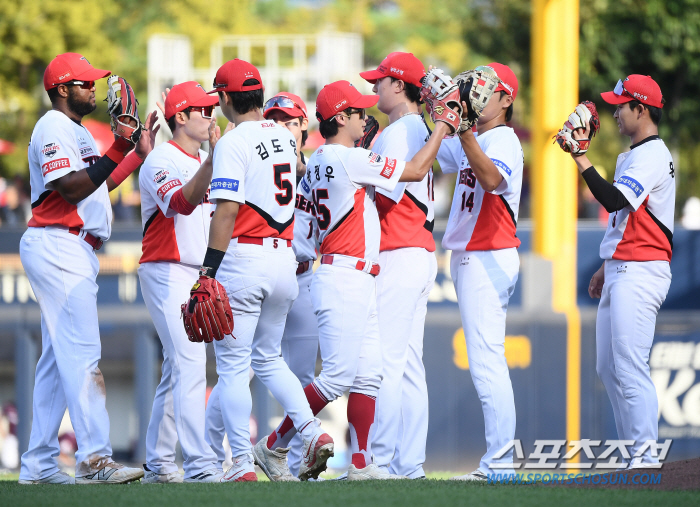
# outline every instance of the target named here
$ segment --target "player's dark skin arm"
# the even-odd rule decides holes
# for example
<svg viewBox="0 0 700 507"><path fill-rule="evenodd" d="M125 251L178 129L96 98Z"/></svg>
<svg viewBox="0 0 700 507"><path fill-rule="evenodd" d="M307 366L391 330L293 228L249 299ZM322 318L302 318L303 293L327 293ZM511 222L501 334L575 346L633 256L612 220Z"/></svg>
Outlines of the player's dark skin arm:
<svg viewBox="0 0 700 507"><path fill-rule="evenodd" d="M208 247L225 253L231 241L236 218L240 206L238 202L219 199L218 198L215 211L210 224L209 240Z"/></svg>
<svg viewBox="0 0 700 507"><path fill-rule="evenodd" d="M413 157L411 160L406 162L405 168L399 180L401 182L421 182L432 166L433 161L437 155L439 148L444 137L450 133L450 127L442 121L438 121L433 132L428 141Z"/></svg>

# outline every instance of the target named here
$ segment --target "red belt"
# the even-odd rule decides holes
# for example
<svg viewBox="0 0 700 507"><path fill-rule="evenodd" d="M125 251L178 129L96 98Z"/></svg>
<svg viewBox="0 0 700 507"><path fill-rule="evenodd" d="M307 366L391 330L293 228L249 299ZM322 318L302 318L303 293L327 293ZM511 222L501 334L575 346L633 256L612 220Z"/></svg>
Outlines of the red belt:
<svg viewBox="0 0 700 507"><path fill-rule="evenodd" d="M321 259L321 264L333 264L334 260L334 255L323 255ZM380 272L380 265L373 262L369 272L373 276L377 276ZM362 260L358 260L354 268L361 271L365 271L366 261Z"/></svg>
<svg viewBox="0 0 700 507"><path fill-rule="evenodd" d="M304 273L308 270L311 263L311 261L305 261L299 263L296 271L296 275L300 275Z"/></svg>
<svg viewBox="0 0 700 507"><path fill-rule="evenodd" d="M99 238L89 233L85 233L83 238L95 251L100 250L104 242ZM80 236L82 230L78 227L69 227L68 232L76 236Z"/></svg>
<svg viewBox="0 0 700 507"><path fill-rule="evenodd" d="M253 244L262 246L264 238L257 237L239 236L238 239L238 243L245 244ZM278 238L273 238L273 240L286 241L287 247L291 247L292 243L291 240L285 240ZM277 248L276 243L274 248Z"/></svg>

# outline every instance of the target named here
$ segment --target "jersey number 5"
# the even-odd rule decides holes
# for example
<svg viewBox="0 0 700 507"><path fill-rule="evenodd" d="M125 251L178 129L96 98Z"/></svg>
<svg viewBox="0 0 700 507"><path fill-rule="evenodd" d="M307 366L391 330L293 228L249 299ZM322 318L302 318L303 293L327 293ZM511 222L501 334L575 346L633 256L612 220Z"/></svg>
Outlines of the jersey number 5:
<svg viewBox="0 0 700 507"><path fill-rule="evenodd" d="M329 198L328 189L316 189L312 191L312 197L316 211L316 218L320 230L327 230L331 221L331 213L328 207L320 202L321 200Z"/></svg>
<svg viewBox="0 0 700 507"><path fill-rule="evenodd" d="M293 188L291 182L287 179L283 179L282 175L291 173L291 169L290 164L286 163L287 164L277 164L273 166L274 170L274 182L276 187L283 191L275 194L275 198L279 205L284 206L288 205L292 201L293 195Z"/></svg>

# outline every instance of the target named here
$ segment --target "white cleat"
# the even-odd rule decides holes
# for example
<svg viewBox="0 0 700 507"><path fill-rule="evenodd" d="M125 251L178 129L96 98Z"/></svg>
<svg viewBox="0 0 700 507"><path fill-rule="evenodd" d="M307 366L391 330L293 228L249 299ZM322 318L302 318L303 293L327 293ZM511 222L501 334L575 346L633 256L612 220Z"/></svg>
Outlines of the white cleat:
<svg viewBox="0 0 700 507"><path fill-rule="evenodd" d="M400 475L392 474L388 471L375 465L377 464L372 463L363 468L359 469L351 464L348 469L347 476L347 481L372 480L391 480L408 479L408 477Z"/></svg>
<svg viewBox="0 0 700 507"><path fill-rule="evenodd" d="M289 448L276 448L274 451L267 448L268 435L256 443L253 449L253 455L255 464L259 466L269 479L274 482L299 482L299 479L293 476L288 468L287 455Z"/></svg>
<svg viewBox="0 0 700 507"><path fill-rule="evenodd" d="M131 468L115 462L111 462L95 473L80 477L76 477L75 483L83 485L90 484L126 484L141 479L144 475L144 471L140 468Z"/></svg>
<svg viewBox="0 0 700 507"><path fill-rule="evenodd" d="M143 468L144 475L141 481L141 484L155 484L178 483L183 483L183 478L182 474L178 471L173 472L166 474L159 474L155 472L150 470L145 464Z"/></svg>
<svg viewBox="0 0 700 507"><path fill-rule="evenodd" d="M183 479L185 483L220 483L224 473L216 468L212 468L204 471L191 477Z"/></svg>
<svg viewBox="0 0 700 507"><path fill-rule="evenodd" d="M334 481L344 481L348 480L348 472L344 472L344 473L337 477L329 480Z"/></svg>
<svg viewBox="0 0 700 507"><path fill-rule="evenodd" d="M220 482L256 482L258 479L254 467L255 467L252 456L248 454L244 454L233 459L233 464L223 475L220 480Z"/></svg>
<svg viewBox="0 0 700 507"><path fill-rule="evenodd" d="M310 440L303 438L303 443L299 475L299 479L305 481L318 478L319 474L326 470L327 466L327 460L334 455L334 442L332 438L320 428L320 421L316 420L310 424L315 424L315 431Z"/></svg>
<svg viewBox="0 0 700 507"><path fill-rule="evenodd" d="M487 476L480 470L478 469L470 473L464 475L451 477L450 480L461 481L471 481L484 482L488 480Z"/></svg>
<svg viewBox="0 0 700 507"><path fill-rule="evenodd" d="M42 479L34 480L27 480L19 479L18 483L21 485L50 484L69 485L75 484L75 479L71 476L61 471L59 471L51 475Z"/></svg>

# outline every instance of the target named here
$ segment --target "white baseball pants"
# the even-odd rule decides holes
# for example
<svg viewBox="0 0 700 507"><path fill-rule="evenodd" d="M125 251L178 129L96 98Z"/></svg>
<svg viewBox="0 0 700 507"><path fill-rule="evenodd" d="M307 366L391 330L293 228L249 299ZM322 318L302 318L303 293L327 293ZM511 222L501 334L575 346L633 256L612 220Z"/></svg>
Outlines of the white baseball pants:
<svg viewBox="0 0 700 507"><path fill-rule="evenodd" d="M283 358L291 370L297 377L303 388L313 382L315 375L315 368L319 345L318 326L311 299L311 282L313 278L313 270L309 269L297 277L299 293L288 314L281 345ZM302 442L301 435L297 432L290 442L290 450L287 457L290 470L294 477L298 475L301 458Z"/></svg>
<svg viewBox="0 0 700 507"><path fill-rule="evenodd" d="M229 297L234 319L233 334L214 342L218 376L218 393L226 431L234 458L251 452L249 422L252 406L248 370L252 366L253 370L281 405L298 429L314 418L300 383L281 357L281 345L287 314L298 293L298 286L295 273L297 264L291 247L287 247L284 241L277 241L278 248L273 247L273 241L265 241L264 245L241 244L232 240L216 277L225 288Z"/></svg>
<svg viewBox="0 0 700 507"><path fill-rule="evenodd" d="M513 469L491 469L490 463L513 463L513 449L497 460L492 457L515 437L516 417L513 392L505 355L506 310L518 278L519 258L515 247L503 250L452 252L451 261L451 275L455 285L466 342L471 376L482 406L484 416L487 451L481 459L479 469L484 473L513 473Z"/></svg>
<svg viewBox="0 0 700 507"><path fill-rule="evenodd" d="M314 383L326 399L332 401L338 398L348 391L367 395L376 398L382 380L382 362L377 315L375 277L367 273L350 268L328 264L322 264L315 273L311 286L311 297L319 328L319 342L322 361L322 371Z"/></svg>
<svg viewBox="0 0 700 507"><path fill-rule="evenodd" d="M422 248L403 248L379 253L381 271L377 278L377 306L383 365L383 377L377 401L375 421L375 433L372 440L372 448L375 464L386 468L392 473L415 478L425 476L423 468L428 427L428 393L423 362L423 340L428 298L437 274L437 262L434 254Z"/></svg>
<svg viewBox="0 0 700 507"><path fill-rule="evenodd" d="M144 300L163 347L162 377L156 392L146 438L147 463L148 469L162 475L178 471L175 461L176 444L179 439L184 461L185 479L217 466L216 455L204 439L206 382L206 344L189 342L181 317L181 305L188 299L191 288L198 278L198 269L192 266L169 262L148 262L141 265L138 270Z"/></svg>
<svg viewBox="0 0 700 507"><path fill-rule="evenodd" d="M605 260L605 280L597 313L596 330L597 372L606 389L612 405L619 439L634 441L631 456L635 455L648 440L658 440L658 401L655 387L652 381L648 362L654 336L657 313L667 294L671 283L670 263L663 261L632 262L613 260ZM643 463L657 463L658 459L648 449L641 458Z"/></svg>
<svg viewBox="0 0 700 507"><path fill-rule="evenodd" d="M59 471L55 458L60 453L57 432L67 407L79 449L76 453L76 476L81 477L97 471L111 461L112 450L109 439L109 420L105 404L105 386L103 377L98 367L101 351L96 299L98 288L96 280L100 265L91 246L80 237L70 234L66 228L52 227L38 228L30 227L23 235L20 244L21 260L41 310L42 353L37 365L33 398L33 415L29 449L22 455L20 476L21 480L39 480Z"/></svg>

